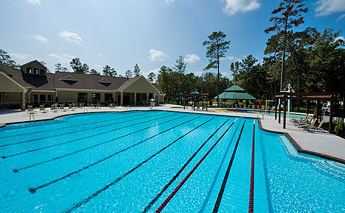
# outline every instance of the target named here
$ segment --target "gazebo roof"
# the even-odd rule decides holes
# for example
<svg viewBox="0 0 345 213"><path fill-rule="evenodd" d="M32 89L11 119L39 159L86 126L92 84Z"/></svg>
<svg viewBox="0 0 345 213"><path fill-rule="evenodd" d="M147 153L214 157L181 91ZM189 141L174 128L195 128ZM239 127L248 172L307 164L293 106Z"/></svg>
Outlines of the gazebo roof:
<svg viewBox="0 0 345 213"><path fill-rule="evenodd" d="M245 90L237 85L234 85L226 89L223 93L219 94L219 98L222 99L242 100L256 100L256 98L247 93L246 92ZM216 96L215 98L217 98Z"/></svg>
<svg viewBox="0 0 345 213"><path fill-rule="evenodd" d="M230 87L225 90L225 91L230 92L245 92L245 90L237 85L234 85Z"/></svg>

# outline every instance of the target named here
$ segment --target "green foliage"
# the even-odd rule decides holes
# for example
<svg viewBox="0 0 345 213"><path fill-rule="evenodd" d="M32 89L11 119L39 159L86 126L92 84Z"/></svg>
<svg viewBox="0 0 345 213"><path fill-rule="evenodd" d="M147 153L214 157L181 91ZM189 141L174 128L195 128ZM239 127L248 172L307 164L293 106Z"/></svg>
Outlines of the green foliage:
<svg viewBox="0 0 345 213"><path fill-rule="evenodd" d="M111 66L107 65L103 67L103 74L104 76L115 77L117 76L117 73L115 69L110 67Z"/></svg>
<svg viewBox="0 0 345 213"><path fill-rule="evenodd" d="M100 75L99 71L98 73L97 71L98 70L92 69L91 69L89 74L96 75Z"/></svg>
<svg viewBox="0 0 345 213"><path fill-rule="evenodd" d="M13 68L17 66L15 61L12 59L11 58L9 54L5 51L1 49L0 50L0 64L3 64L9 66Z"/></svg>
<svg viewBox="0 0 345 213"><path fill-rule="evenodd" d="M147 78L151 83L155 83L154 82L156 78L156 74L152 72L150 72L147 77Z"/></svg>
<svg viewBox="0 0 345 213"><path fill-rule="evenodd" d="M125 74L125 77L128 78L132 78L133 73L132 72L131 70L127 70Z"/></svg>
<svg viewBox="0 0 345 213"><path fill-rule="evenodd" d="M223 32L219 31L217 32L213 32L209 37L208 35L209 40L204 41L202 45L206 46L207 51L206 53L206 57L209 58L209 64L205 67L205 71L206 70L213 68L219 68L220 58L224 57L227 50L228 48L229 50L230 41L225 41L226 36Z"/></svg>
<svg viewBox="0 0 345 213"><path fill-rule="evenodd" d="M68 72L68 69L62 66L61 63L57 63L55 66L55 71L58 72Z"/></svg>
<svg viewBox="0 0 345 213"><path fill-rule="evenodd" d="M89 66L86 64L82 64L79 58L73 58L71 62L70 63L71 66L75 73L79 73L86 74L89 72Z"/></svg>
<svg viewBox="0 0 345 213"><path fill-rule="evenodd" d="M138 65L137 63L134 67L134 71L133 72L135 76L140 76L141 74L141 70Z"/></svg>
<svg viewBox="0 0 345 213"><path fill-rule="evenodd" d="M267 74L268 73L263 70L261 65L257 63L258 61L251 54L244 59L240 62L235 62L230 65L230 69L233 73L233 82L243 88L250 94L257 98L265 99L264 98L264 97L268 87L267 83Z"/></svg>
<svg viewBox="0 0 345 213"><path fill-rule="evenodd" d="M334 126L334 131L337 135L338 134L343 130L343 124L340 122L334 121L332 122Z"/></svg>

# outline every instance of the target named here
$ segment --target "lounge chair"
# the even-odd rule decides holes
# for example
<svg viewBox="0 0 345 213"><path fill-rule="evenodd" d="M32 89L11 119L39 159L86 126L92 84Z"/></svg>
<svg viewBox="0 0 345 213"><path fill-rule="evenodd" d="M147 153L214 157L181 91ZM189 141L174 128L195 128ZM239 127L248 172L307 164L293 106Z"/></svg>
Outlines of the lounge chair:
<svg viewBox="0 0 345 213"><path fill-rule="evenodd" d="M40 112L42 113L46 113L49 112L45 109L44 105L40 105Z"/></svg>
<svg viewBox="0 0 345 213"><path fill-rule="evenodd" d="M322 127L325 122L325 120L322 120L318 126L315 126L311 128L312 130L316 131L320 131L321 132L325 131Z"/></svg>
<svg viewBox="0 0 345 213"><path fill-rule="evenodd" d="M27 112L30 114L34 114L35 112L32 105L28 105L27 108Z"/></svg>
<svg viewBox="0 0 345 213"><path fill-rule="evenodd" d="M300 128L302 128L306 130L309 130L315 127L315 125L318 119L316 118L315 118L310 122L312 123L303 123L298 126Z"/></svg>

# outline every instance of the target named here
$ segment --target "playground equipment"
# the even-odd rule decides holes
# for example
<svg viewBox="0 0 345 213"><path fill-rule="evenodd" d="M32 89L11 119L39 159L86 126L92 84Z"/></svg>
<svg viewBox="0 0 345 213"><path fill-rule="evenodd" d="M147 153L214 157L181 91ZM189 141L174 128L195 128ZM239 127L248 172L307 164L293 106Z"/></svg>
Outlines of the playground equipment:
<svg viewBox="0 0 345 213"><path fill-rule="evenodd" d="M267 109L270 113L271 106L271 102L272 103L276 102L273 100L266 100L265 103L265 114L267 114Z"/></svg>
<svg viewBox="0 0 345 213"><path fill-rule="evenodd" d="M285 88L285 90L279 92L284 93L288 93L295 92L292 87L290 83L288 83L288 84ZM288 105L287 103L288 109L288 117L290 117L290 98L288 98ZM287 96L290 97L290 95Z"/></svg>

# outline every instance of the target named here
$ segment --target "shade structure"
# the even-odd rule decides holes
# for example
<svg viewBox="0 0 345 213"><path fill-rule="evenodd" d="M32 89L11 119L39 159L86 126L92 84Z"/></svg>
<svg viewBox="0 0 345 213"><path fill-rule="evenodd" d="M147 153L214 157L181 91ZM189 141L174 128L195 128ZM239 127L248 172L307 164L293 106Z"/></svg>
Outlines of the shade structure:
<svg viewBox="0 0 345 213"><path fill-rule="evenodd" d="M256 98L247 93L244 89L236 85L233 85L224 91L223 93L219 94L219 98L221 99L238 100L256 100ZM216 96L215 98L217 98Z"/></svg>

